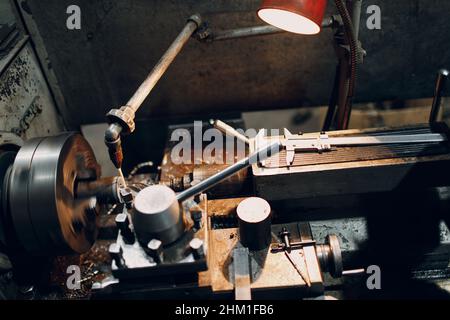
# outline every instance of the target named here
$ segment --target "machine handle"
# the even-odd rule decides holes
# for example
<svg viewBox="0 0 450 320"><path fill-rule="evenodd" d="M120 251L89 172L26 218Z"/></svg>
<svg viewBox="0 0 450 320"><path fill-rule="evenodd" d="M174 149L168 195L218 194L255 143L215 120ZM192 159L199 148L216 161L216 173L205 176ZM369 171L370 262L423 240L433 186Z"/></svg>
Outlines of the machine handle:
<svg viewBox="0 0 450 320"><path fill-rule="evenodd" d="M430 112L429 123L433 123L436 122L439 112L440 111L442 94L444 90L445 86L449 73L449 71L445 69L440 69L442 70L439 70L436 82L435 93L433 101L431 110Z"/></svg>
<svg viewBox="0 0 450 320"><path fill-rule="evenodd" d="M262 161L273 155L277 154L281 148L281 143L278 141L274 143L262 148L259 150L254 152L247 157L241 160L212 176L185 190L177 195L177 200L181 202L186 200L212 187L231 176L237 172L259 161Z"/></svg>

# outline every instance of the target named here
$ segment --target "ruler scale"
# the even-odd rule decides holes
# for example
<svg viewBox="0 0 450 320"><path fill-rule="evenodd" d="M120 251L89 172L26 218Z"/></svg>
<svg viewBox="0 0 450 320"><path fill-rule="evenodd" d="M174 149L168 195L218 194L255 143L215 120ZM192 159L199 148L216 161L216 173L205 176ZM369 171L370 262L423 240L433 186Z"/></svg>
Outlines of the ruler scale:
<svg viewBox="0 0 450 320"><path fill-rule="evenodd" d="M289 167L293 163L296 151L313 151L322 152L331 151L333 147L345 146L349 147L354 146L386 145L393 144L408 144L431 143L446 142L447 138L444 134L436 133L397 134L385 135L380 135L376 136L372 135L366 135L347 137L330 137L325 133L302 135L296 135L292 134L286 129L284 129L284 138L281 142L281 144L286 150L286 163ZM258 140L261 144L261 139Z"/></svg>

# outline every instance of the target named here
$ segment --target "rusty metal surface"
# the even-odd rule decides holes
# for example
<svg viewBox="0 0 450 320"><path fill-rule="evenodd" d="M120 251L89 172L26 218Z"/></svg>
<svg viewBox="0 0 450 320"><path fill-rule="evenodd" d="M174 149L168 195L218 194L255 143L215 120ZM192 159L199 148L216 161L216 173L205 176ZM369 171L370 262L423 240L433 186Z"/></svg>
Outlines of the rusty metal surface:
<svg viewBox="0 0 450 320"><path fill-rule="evenodd" d="M174 181L178 181L186 175L192 174L192 182L199 182L230 166L227 162L238 160L236 155L237 153L234 148L232 152L226 148L226 138L224 138L222 149L216 149L213 155L213 159L195 159L195 150L191 151L191 164L175 164L172 160L172 148L178 144L178 141L167 141L162 162L160 167L161 171L160 182L168 185L177 190L179 186L173 186ZM206 192L210 198L220 198L229 197L238 194L250 194L252 187L249 180L249 169L243 169L210 189ZM190 131L194 138L192 123L187 125L173 126L169 127L169 132L168 137L170 138L173 131L180 127ZM241 128L245 127L242 120L234 120L230 122L237 128ZM214 158L217 154L222 154L222 158L225 164L215 163ZM202 151L208 144L207 142L203 142ZM202 129L205 130L211 127L209 124ZM185 186L180 189L184 189L189 186ZM201 161L198 163L193 163L197 161Z"/></svg>
<svg viewBox="0 0 450 320"><path fill-rule="evenodd" d="M193 147L192 149L189 164L174 164L172 160L172 148L176 146L179 142L177 141L171 141L170 139L174 131L181 128L181 129L188 130L192 137L195 138L193 124L189 123L190 124L169 126L168 131L168 141L166 141L166 145L161 166L161 182L165 183L169 183L171 179L177 178L189 173L193 172L195 168L201 167L203 170L215 172L224 167L224 165L209 163L203 159L196 159ZM216 152L222 152L224 161L235 155L230 154L228 150L216 150ZM233 124L239 127L244 127L242 120L233 121ZM202 151L201 155L203 156L203 151L207 143L203 141ZM201 129L206 130L212 126L208 124ZM191 145L194 146L193 141L191 141Z"/></svg>
<svg viewBox="0 0 450 320"><path fill-rule="evenodd" d="M208 216L212 218L223 217L237 219L236 214L237 216L236 209L240 202L247 199L243 197L241 198L235 198L215 200L208 200Z"/></svg>
<svg viewBox="0 0 450 320"><path fill-rule="evenodd" d="M50 276L51 283L59 289L54 292L59 292L59 296L56 298L63 299L74 300L87 299L90 297L92 284L95 282L101 281L111 274L109 266L111 262L108 252L108 248L111 242L107 240L98 240L90 251L80 256L62 256L55 259ZM67 272L67 268L72 265L80 266L81 275L80 278L80 290L70 290L67 286L67 280L69 275Z"/></svg>
<svg viewBox="0 0 450 320"><path fill-rule="evenodd" d="M60 120L45 80L30 44L27 38L23 38L3 61L9 61L9 63L0 64L0 130L13 133L23 139L27 139L38 136L54 135L63 131L63 126Z"/></svg>
<svg viewBox="0 0 450 320"><path fill-rule="evenodd" d="M252 278L251 289L272 289L282 287L305 287L305 284L297 272L291 265L289 261L283 253L274 254L269 253L268 249L263 252L252 252L251 260L252 270ZM211 250L215 253L210 264L211 281L214 292L227 291L233 290L234 287L229 268L232 261L231 256L233 248L237 245L238 238L237 233L237 229L232 229L212 230L210 236L210 242Z"/></svg>
<svg viewBox="0 0 450 320"><path fill-rule="evenodd" d="M254 290L273 290L291 288L297 290L306 290L306 286L304 281L283 252L275 254L271 252L267 249L256 251L250 251L251 288ZM210 247L212 254L209 262L211 279L211 285L214 292L228 291L233 290L233 272L232 255L233 249L239 246L239 233L237 228L225 228L225 229L210 230ZM229 198L231 199L213 200L208 201L208 216L212 219L219 217L226 217L230 219L236 220L236 209L239 203L246 198ZM310 292L316 292L321 290L321 276L313 272L314 268L312 261L308 261L310 270L313 276L313 285ZM299 238L298 230L295 223L292 224L293 238ZM272 232L272 242L279 241L275 228Z"/></svg>
<svg viewBox="0 0 450 320"><path fill-rule="evenodd" d="M61 111L71 126L103 121L105 113L113 106L120 106L127 101L176 36L188 17L197 11L217 30L258 25L264 25L255 14L261 0L216 0L212 1L182 0L169 1L163 0L75 0L18 0L27 21L34 19L37 29L32 28L34 37L42 37L51 65L49 70L55 73L67 104L67 110ZM333 31L328 29L315 37L282 34L206 44L190 41L136 116L143 118L159 116L190 115L202 116L224 112L295 107L327 104L332 85L336 61L332 45ZM428 0L374 0L364 4L360 38L368 54L360 69L356 91L356 101L371 101L427 97L432 96L435 72L450 59L450 44L447 40L449 1L439 0L430 5ZM82 13L82 30L68 31L66 27L66 7L73 4L79 5ZM379 5L382 13L382 30L368 30L365 23L368 16L365 12L368 5ZM327 14L336 13L335 7L330 4L327 8Z"/></svg>

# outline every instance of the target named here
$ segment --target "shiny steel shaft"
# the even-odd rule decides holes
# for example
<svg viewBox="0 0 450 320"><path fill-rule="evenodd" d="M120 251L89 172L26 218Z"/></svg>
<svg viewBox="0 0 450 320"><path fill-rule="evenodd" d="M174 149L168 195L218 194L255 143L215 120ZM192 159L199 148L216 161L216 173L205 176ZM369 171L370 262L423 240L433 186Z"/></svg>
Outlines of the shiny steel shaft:
<svg viewBox="0 0 450 320"><path fill-rule="evenodd" d="M275 142L253 153L248 157L241 160L212 176L202 181L188 189L178 194L177 197L178 201L183 201L196 195L202 192L226 179L237 172L249 166L258 162L266 159L270 156L274 155L279 152L281 146L280 142Z"/></svg>
<svg viewBox="0 0 450 320"><path fill-rule="evenodd" d="M393 144L423 143L440 142L447 141L446 137L442 134L434 133L428 134L399 135L374 136L354 137L342 137L330 138L326 140L327 143L334 146L365 145Z"/></svg>
<svg viewBox="0 0 450 320"><path fill-rule="evenodd" d="M143 102L172 63L190 38L200 25L201 19L199 15L195 15L190 18L181 32L168 49L135 93L128 102L127 106L131 107L134 111L137 111Z"/></svg>
<svg viewBox="0 0 450 320"><path fill-rule="evenodd" d="M224 122L220 120L214 120L216 121L211 120L212 123L214 127L222 132L226 135L233 137L235 137L239 140L247 144L250 144L250 140L244 135L239 132L235 129Z"/></svg>

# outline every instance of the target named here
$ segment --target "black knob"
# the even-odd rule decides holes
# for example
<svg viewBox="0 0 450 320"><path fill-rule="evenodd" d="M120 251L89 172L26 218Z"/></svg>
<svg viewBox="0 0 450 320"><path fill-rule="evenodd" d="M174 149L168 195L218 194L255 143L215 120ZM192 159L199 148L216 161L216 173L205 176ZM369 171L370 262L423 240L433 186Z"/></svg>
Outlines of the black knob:
<svg viewBox="0 0 450 320"><path fill-rule="evenodd" d="M189 242L191 243L189 244L193 254L195 260L198 260L204 257L204 249L203 242L202 240L198 238L195 238Z"/></svg>
<svg viewBox="0 0 450 320"><path fill-rule="evenodd" d="M125 262L123 258L123 252L122 248L119 244L115 243L114 243L110 245L109 249L109 253L112 259L115 263L118 268L122 268L126 266Z"/></svg>
<svg viewBox="0 0 450 320"><path fill-rule="evenodd" d="M440 110L441 104L441 100L442 96L445 86L445 84L449 75L449 71L444 69L440 69L438 73L436 82L435 89L434 97L430 114L429 122L432 123L436 122Z"/></svg>
<svg viewBox="0 0 450 320"><path fill-rule="evenodd" d="M120 230L125 243L130 244L134 243L135 241L135 236L132 230L130 225L130 221L128 217L128 214L124 213L123 213L116 215L115 221L117 226Z"/></svg>
<svg viewBox="0 0 450 320"><path fill-rule="evenodd" d="M202 225L202 216L203 214L201 210L193 210L189 213L191 214L191 218L194 224L194 228L197 230L201 229Z"/></svg>
<svg viewBox="0 0 450 320"><path fill-rule="evenodd" d="M147 247L148 249L148 254L153 258L154 262L159 263L161 263L163 260L163 248L161 240L153 239L148 243Z"/></svg>

